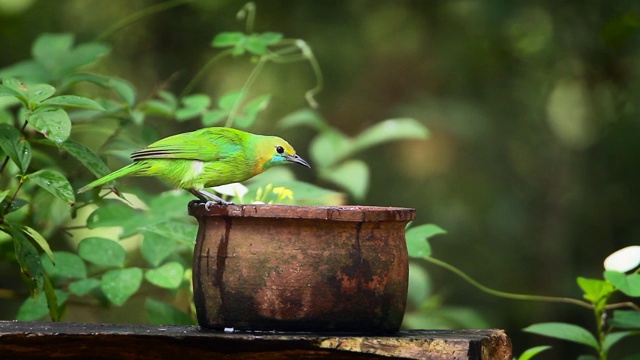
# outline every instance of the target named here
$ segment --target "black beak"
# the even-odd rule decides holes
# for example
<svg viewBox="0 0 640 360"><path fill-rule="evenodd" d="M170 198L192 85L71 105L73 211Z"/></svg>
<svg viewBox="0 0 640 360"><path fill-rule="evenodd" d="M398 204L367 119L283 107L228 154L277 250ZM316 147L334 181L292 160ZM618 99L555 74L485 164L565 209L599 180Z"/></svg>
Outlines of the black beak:
<svg viewBox="0 0 640 360"><path fill-rule="evenodd" d="M307 167L310 168L310 167L309 163L296 154L292 156L288 155L285 156L286 160L290 162L299 164Z"/></svg>

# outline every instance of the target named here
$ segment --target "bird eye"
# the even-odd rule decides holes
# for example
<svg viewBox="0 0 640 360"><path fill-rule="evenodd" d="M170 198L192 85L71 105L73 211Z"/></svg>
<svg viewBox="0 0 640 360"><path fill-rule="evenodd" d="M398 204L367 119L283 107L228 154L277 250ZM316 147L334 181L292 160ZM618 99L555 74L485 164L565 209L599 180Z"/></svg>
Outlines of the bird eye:
<svg viewBox="0 0 640 360"><path fill-rule="evenodd" d="M276 146L276 149L277 153L282 154L284 153L284 148L281 146Z"/></svg>

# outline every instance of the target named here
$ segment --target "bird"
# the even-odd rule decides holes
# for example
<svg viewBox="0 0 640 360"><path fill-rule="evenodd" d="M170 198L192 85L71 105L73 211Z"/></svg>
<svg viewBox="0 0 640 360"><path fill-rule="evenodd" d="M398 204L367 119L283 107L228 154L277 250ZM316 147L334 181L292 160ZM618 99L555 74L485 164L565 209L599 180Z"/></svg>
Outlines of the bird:
<svg viewBox="0 0 640 360"><path fill-rule="evenodd" d="M82 193L124 176L152 176L160 178L170 183L173 187L187 190L204 202L207 209L216 204L228 205L233 204L205 190L206 188L244 181L255 176L276 165L294 163L310 168L309 163L299 156L291 145L281 137L260 135L225 127L209 127L189 132L173 135L159 140L131 154L132 163L98 179L79 189L77 193Z"/></svg>

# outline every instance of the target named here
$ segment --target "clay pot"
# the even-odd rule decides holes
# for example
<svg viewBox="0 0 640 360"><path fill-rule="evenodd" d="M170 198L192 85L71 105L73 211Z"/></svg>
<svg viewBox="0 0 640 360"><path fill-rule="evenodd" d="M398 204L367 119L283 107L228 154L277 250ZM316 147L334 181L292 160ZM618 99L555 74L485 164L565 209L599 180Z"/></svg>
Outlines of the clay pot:
<svg viewBox="0 0 640 360"><path fill-rule="evenodd" d="M189 205L189 213L198 219L199 227L194 255L193 287L195 305L200 326L213 329L233 328L238 330L389 333L397 331L401 325L406 301L408 282L408 259L404 233L405 225L416 216L414 209L360 206L320 207L306 207L275 205L243 205L215 206L209 210L195 202Z"/></svg>

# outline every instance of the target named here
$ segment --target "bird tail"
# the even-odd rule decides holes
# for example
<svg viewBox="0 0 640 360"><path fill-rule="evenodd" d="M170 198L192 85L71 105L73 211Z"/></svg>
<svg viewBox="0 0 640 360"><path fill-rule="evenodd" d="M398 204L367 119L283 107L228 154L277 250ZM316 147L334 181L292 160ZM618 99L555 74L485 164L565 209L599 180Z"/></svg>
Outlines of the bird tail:
<svg viewBox="0 0 640 360"><path fill-rule="evenodd" d="M76 192L81 193L88 191L93 188L103 185L116 179L122 177L126 175L136 175L139 171L143 170L148 166L143 162L133 162L133 163L100 178L92 182L81 188Z"/></svg>

